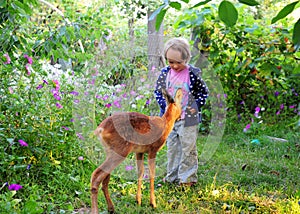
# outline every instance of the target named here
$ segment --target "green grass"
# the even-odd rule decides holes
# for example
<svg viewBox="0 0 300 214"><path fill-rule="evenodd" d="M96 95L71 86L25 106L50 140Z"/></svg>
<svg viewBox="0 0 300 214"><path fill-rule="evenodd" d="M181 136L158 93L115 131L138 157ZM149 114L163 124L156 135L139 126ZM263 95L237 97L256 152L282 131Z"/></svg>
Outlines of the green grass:
<svg viewBox="0 0 300 214"><path fill-rule="evenodd" d="M300 187L299 178L300 160L299 133L292 129L285 129L286 124L277 125L262 127L259 133L253 133L247 134L237 130L243 130L242 126L236 125L233 127L228 127L222 141L215 153L210 160L199 166L199 183L194 187L190 188L186 188L164 183L161 176L156 179L156 195L158 208L154 210L149 206L149 183L144 181L143 202L141 207L136 205L135 200L136 184L125 180L119 179L113 180L110 187L111 193L116 209L118 213L300 213ZM206 138L205 136L199 136L198 143L199 154L201 154ZM106 210L106 205L102 193L100 193L99 205L102 212ZM267 136L282 138L288 141L284 142L269 139ZM250 142L254 139L258 139L260 142L259 146ZM124 182L121 186L119 182Z"/></svg>
<svg viewBox="0 0 300 214"><path fill-rule="evenodd" d="M113 172L109 188L117 213L225 213L300 213L300 185L299 181L300 157L299 132L287 123L282 122L271 126L262 124L258 129L248 133L243 132L244 125L239 125L233 122L227 122L226 132L216 151L208 161L199 165L198 176L199 180L196 186L189 188L163 183L164 173L159 173L155 181L155 194L158 207L154 210L149 206L149 182L145 179L143 186L142 206L137 206L135 201L136 181L117 176L118 171ZM44 165L35 164L30 171L23 170L19 176L23 177L24 188L15 193L7 191L0 187L0 213L77 213L90 208L90 176L96 165L87 159L79 161L77 157L82 154L80 150L76 152L76 145L69 143L74 146L69 152L59 153L53 157L61 163L56 165L54 159L49 159L49 164ZM99 191L99 213L106 213L106 203L102 192ZM199 156L202 153L207 137L202 134L197 141ZM164 158L166 147L157 155L160 160ZM267 136L285 139L287 142L272 140ZM259 145L251 143L254 138L260 141ZM163 164L156 169L162 172ZM134 170L127 173L135 174Z"/></svg>

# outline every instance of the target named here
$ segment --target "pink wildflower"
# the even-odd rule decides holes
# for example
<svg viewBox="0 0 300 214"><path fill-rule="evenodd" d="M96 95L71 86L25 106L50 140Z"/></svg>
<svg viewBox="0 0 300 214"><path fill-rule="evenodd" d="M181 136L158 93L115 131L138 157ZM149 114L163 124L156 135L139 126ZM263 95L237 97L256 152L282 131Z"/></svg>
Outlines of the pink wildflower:
<svg viewBox="0 0 300 214"><path fill-rule="evenodd" d="M105 105L106 108L109 108L113 105L110 103L106 104Z"/></svg>
<svg viewBox="0 0 300 214"><path fill-rule="evenodd" d="M60 103L56 103L56 107L59 109L63 108L63 107Z"/></svg>
<svg viewBox="0 0 300 214"><path fill-rule="evenodd" d="M20 146L28 146L28 144L23 140L21 139L17 141L20 143Z"/></svg>
<svg viewBox="0 0 300 214"><path fill-rule="evenodd" d="M249 130L251 126L251 124L247 124L243 131L246 132L247 132L248 128Z"/></svg>
<svg viewBox="0 0 300 214"><path fill-rule="evenodd" d="M127 165L125 168L126 171L130 171L133 170L134 167L131 165Z"/></svg>
<svg viewBox="0 0 300 214"><path fill-rule="evenodd" d="M121 108L121 105L119 101L117 100L116 99L113 103L117 108Z"/></svg>
<svg viewBox="0 0 300 214"><path fill-rule="evenodd" d="M31 73L30 66L31 65L27 64L26 63L25 68L27 72L28 77Z"/></svg>
<svg viewBox="0 0 300 214"><path fill-rule="evenodd" d="M17 191L23 188L21 185L17 184L12 184L8 186L8 189L11 191Z"/></svg>
<svg viewBox="0 0 300 214"><path fill-rule="evenodd" d="M3 56L6 58L6 62L3 63L5 64L10 64L11 63L11 59L8 54L9 53L5 53Z"/></svg>
<svg viewBox="0 0 300 214"><path fill-rule="evenodd" d="M31 65L33 62L32 58L30 57L26 54L25 53L24 58L26 58L29 64Z"/></svg>

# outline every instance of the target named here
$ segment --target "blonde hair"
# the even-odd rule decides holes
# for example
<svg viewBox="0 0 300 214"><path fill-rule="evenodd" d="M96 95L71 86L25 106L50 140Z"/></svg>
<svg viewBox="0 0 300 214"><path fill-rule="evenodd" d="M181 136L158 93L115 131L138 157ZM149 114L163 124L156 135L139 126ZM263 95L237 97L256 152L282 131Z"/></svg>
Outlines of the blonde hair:
<svg viewBox="0 0 300 214"><path fill-rule="evenodd" d="M167 51L171 48L172 50L179 51L181 54L182 60L186 61L187 64L189 62L191 58L191 54L189 42L186 39L182 38L173 38L169 40L168 40L165 45L164 48L164 56L166 60L166 55Z"/></svg>

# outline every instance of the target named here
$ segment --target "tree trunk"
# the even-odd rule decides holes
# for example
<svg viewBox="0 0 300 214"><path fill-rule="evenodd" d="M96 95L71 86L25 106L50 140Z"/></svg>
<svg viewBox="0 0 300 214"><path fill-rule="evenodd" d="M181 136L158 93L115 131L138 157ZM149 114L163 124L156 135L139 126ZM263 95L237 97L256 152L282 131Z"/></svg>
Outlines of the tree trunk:
<svg viewBox="0 0 300 214"><path fill-rule="evenodd" d="M134 18L129 18L128 22L129 34L129 39L130 47L134 47L135 39L134 23L135 22ZM131 60L132 64L135 60L135 53L136 52L132 51Z"/></svg>
<svg viewBox="0 0 300 214"><path fill-rule="evenodd" d="M156 19L152 19L154 20L148 21L148 68L149 72L162 68L165 64L163 54L163 48L164 44L163 37L163 24L161 24L159 31L156 31L155 26ZM148 11L148 20L149 18L153 12L154 11Z"/></svg>

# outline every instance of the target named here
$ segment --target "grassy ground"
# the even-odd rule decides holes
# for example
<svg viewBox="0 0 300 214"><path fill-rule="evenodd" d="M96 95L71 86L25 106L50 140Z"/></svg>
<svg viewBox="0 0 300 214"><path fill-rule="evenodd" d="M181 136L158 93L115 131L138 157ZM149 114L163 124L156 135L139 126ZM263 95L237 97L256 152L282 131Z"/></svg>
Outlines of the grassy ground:
<svg viewBox="0 0 300 214"><path fill-rule="evenodd" d="M226 131L221 142L208 161L199 165L198 176L199 180L196 186L188 188L163 183L166 159L165 154L166 147L158 153L155 186L156 201L158 206L154 211L149 204L149 183L146 178L143 184L143 191L142 206L137 206L135 201L136 187L136 174L135 169L126 171L124 166L128 164L135 166L134 155L129 157L130 161L121 166L123 171L115 170L112 175L109 188L117 213L125 213L129 214L144 213L257 213L300 213L300 144L299 127L295 128L297 124L290 122L279 122L273 126L261 124L257 127L253 127L244 134L243 130L246 123L240 125L234 122L227 122ZM47 213L88 213L90 206L90 175L96 167L87 157L80 161L79 157L85 153L79 150L77 142L68 141L60 151L56 151L51 157L43 162L34 164L29 171L22 168L15 172L10 170L8 175L15 177L15 181L22 181L23 189L16 191L8 191L5 185L7 178L3 178L3 185L0 189L0 213L32 214ZM197 141L199 157L203 154L208 136L201 135ZM99 192L99 213L107 213L106 203L102 192ZM297 121L295 118L290 121Z"/></svg>
<svg viewBox="0 0 300 214"><path fill-rule="evenodd" d="M222 141L210 160L199 166L199 181L196 186L190 188L167 184L162 181L163 176L159 176L156 180L156 195L158 208L154 211L149 204L149 183L145 181L143 187L143 203L141 207L138 207L135 202L136 185L134 181L130 181L113 176L110 186L111 195L115 205L117 213L300 213L300 185L299 181L300 173L300 156L299 133L295 130L285 128L288 124L282 124L262 127L258 133L243 133L243 127L238 125L228 127ZM99 195L99 204L101 213L105 213L106 207L105 201L101 191ZM199 154L201 154L207 137L201 135L198 140L198 144ZM255 139L259 139L259 144L250 142Z"/></svg>

